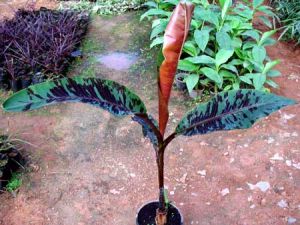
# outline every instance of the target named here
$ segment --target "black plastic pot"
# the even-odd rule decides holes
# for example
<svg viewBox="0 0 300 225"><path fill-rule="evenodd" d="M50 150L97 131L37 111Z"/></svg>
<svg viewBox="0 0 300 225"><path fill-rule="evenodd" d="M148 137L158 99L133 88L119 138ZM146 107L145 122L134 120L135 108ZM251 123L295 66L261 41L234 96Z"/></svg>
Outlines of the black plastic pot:
<svg viewBox="0 0 300 225"><path fill-rule="evenodd" d="M30 78L25 78L27 79L23 78L21 81L22 89L26 88L31 85L31 81Z"/></svg>
<svg viewBox="0 0 300 225"><path fill-rule="evenodd" d="M189 92L189 96L193 99L195 99L202 96L203 95L203 91L205 90L201 89L203 90L191 90L193 91Z"/></svg>
<svg viewBox="0 0 300 225"><path fill-rule="evenodd" d="M5 77L4 73L3 68L0 68L0 89L2 89L6 90L8 87L7 81L8 83L7 77Z"/></svg>
<svg viewBox="0 0 300 225"><path fill-rule="evenodd" d="M183 73L179 73L175 75L175 83L177 87L180 91L184 91L188 89L187 88L186 84L184 80L184 77L187 75Z"/></svg>
<svg viewBox="0 0 300 225"><path fill-rule="evenodd" d="M19 91L21 88L20 81L15 79L13 79L10 81L11 89L14 93L15 92Z"/></svg>
<svg viewBox="0 0 300 225"><path fill-rule="evenodd" d="M37 84L45 81L44 75L40 72L36 72L38 73L33 74L32 79L32 84Z"/></svg>
<svg viewBox="0 0 300 225"><path fill-rule="evenodd" d="M153 201L143 205L138 211L136 219L136 225L155 225L155 221L156 211L158 208L159 202L157 201ZM168 210L167 219L167 225L183 225L183 218L178 208L170 203Z"/></svg>

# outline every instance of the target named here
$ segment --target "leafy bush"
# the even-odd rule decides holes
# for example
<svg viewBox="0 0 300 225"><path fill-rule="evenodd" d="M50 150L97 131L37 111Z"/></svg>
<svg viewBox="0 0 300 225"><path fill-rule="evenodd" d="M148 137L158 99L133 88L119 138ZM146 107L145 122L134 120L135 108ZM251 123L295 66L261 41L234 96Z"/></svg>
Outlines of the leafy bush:
<svg viewBox="0 0 300 225"><path fill-rule="evenodd" d="M270 79L280 75L279 71L272 68L280 62L277 60L273 61L267 56L265 47L276 42L270 37L275 33L274 29L263 33L253 27L253 22L254 14L259 11L263 13L259 18L269 27L273 27L269 19L275 15L268 6L262 5L263 0L256 0L250 3L238 3L232 7L232 0L220 1L221 6L209 3L207 0L193 0L196 6L191 25L188 38L183 48L183 54L179 63L179 69L186 74L185 79L188 90L191 91L196 88L205 90L209 92L245 88L252 88L267 91L266 84L277 89L278 85ZM152 1L145 3L150 9L141 16L141 20L147 17L153 19L152 30L150 38L153 40L151 46L161 45L163 41L163 35L170 17L171 11L178 0L161 0L156 2Z"/></svg>
<svg viewBox="0 0 300 225"><path fill-rule="evenodd" d="M64 74L67 66L71 59L71 54L79 44L86 31L88 23L88 14L72 11L53 11L42 8L38 11L22 10L17 11L15 17L10 20L6 20L0 23L0 87L7 89L12 89L15 91L28 86L32 83L36 83L51 76L51 74ZM41 75L45 73L47 77Z"/></svg>
<svg viewBox="0 0 300 225"><path fill-rule="evenodd" d="M11 178L14 172L15 171L23 164L23 160L13 140L8 136L4 135L0 135L0 190L3 189Z"/></svg>
<svg viewBox="0 0 300 225"><path fill-rule="evenodd" d="M127 11L140 9L145 0L101 0L93 1L85 0L81 0L79 1L72 1L65 3L63 3L59 6L62 8L72 9L77 10L81 10L79 11L86 10L91 11L96 14L101 15L114 15L123 13Z"/></svg>
<svg viewBox="0 0 300 225"><path fill-rule="evenodd" d="M282 39L289 40L296 40L296 44L299 45L300 43L300 0L271 0L271 3L274 7L282 25L282 34L281 34L279 39L284 38Z"/></svg>

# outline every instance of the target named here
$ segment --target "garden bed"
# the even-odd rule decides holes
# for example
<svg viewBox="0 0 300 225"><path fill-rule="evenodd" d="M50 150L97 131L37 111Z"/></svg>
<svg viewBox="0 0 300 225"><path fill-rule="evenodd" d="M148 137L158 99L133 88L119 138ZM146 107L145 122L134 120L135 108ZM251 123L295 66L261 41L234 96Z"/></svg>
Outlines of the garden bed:
<svg viewBox="0 0 300 225"><path fill-rule="evenodd" d="M79 45L87 30L89 17L86 13L71 11L66 11L50 10L43 8L36 11L24 10L22 9L17 11L14 18L9 20L4 20L0 25L0 88L16 91L31 85L53 77L65 75L68 67L72 59L72 54Z"/></svg>

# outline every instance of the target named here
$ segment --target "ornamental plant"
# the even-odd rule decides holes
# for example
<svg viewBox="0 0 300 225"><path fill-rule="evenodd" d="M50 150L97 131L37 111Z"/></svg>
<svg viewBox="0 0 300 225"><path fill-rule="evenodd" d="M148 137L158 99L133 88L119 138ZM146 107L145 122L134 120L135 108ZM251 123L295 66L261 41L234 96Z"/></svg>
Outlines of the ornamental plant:
<svg viewBox="0 0 300 225"><path fill-rule="evenodd" d="M0 22L0 88L16 91L27 87L31 84L35 84L48 79L52 78L54 74L65 75L67 68L74 57L73 53L79 45L86 32L89 20L89 16L85 13L67 10L68 11L51 10L44 8L36 11L21 9L16 12L14 18L5 20Z"/></svg>
<svg viewBox="0 0 300 225"><path fill-rule="evenodd" d="M219 4L211 3L207 0L192 0L195 4L195 9L188 36L183 48L183 53L179 62L179 70L185 74L185 80L189 93L194 89L200 89L208 92L215 92L233 90L237 90L243 88L252 88L257 90L268 91L270 87L276 88L279 86L271 79L280 75L280 71L274 70L274 66L278 64L278 60L273 61L268 57L265 47L276 43L271 37L276 31L272 30L265 32L261 32L253 27L254 15L259 11L258 19L271 29L274 25L270 22L275 16L270 7L263 5L263 0L241 1L233 5L232 0L219 0ZM162 45L164 40L163 36L167 25L170 18L171 12L179 0L157 0L155 1L149 1L145 4L150 8L141 16L141 20L148 18L152 19L152 31L150 37L152 41L151 47Z"/></svg>
<svg viewBox="0 0 300 225"><path fill-rule="evenodd" d="M168 104L170 97L172 85L184 43L187 36L194 7L191 3L186 2L182 2L177 5L172 15L166 30L164 38L163 53L164 59L160 67L158 79L159 121L157 122L155 118L148 113L144 104L140 97L126 87L114 81L94 78L84 78L78 77L72 78L65 78L54 81L37 84L14 94L3 103L3 110L10 112L18 112L37 109L47 105L64 102L80 102L92 105L108 111L116 116L122 116L129 115L136 122L141 125L144 136L149 138L154 147L158 171L158 183L159 193L156 212L149 216L151 222L138 219L138 224L174 225L182 223L174 222L173 215L170 211L173 206L168 203L165 192L164 183L164 155L167 147L178 135L189 136L203 134L224 130L243 129L251 127L255 121L270 114L285 106L294 104L295 101L272 94L256 90L245 89L241 90L233 90L226 92L219 93L208 102L198 105L190 111L181 119L174 132L165 137L165 132L169 116L168 109Z"/></svg>

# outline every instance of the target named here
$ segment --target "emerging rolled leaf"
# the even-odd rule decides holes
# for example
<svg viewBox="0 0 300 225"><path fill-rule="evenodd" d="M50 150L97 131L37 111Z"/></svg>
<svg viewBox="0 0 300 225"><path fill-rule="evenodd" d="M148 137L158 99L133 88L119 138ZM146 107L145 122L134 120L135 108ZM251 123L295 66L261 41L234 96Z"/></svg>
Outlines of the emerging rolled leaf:
<svg viewBox="0 0 300 225"><path fill-rule="evenodd" d="M160 68L159 83L158 81L159 89L159 126L161 134L163 135L165 131L166 126L168 119L168 104L170 96L172 86L180 57L184 43L188 33L191 20L192 14L194 7L191 3L185 2L180 2L175 9L172 15L169 23L165 31L163 49L164 60Z"/></svg>
<svg viewBox="0 0 300 225"><path fill-rule="evenodd" d="M116 116L120 116L138 113L146 113L146 109L143 103L139 97L127 88L113 81L93 78L86 78L77 77L73 78L65 78L54 81L41 83L22 90L14 94L3 103L3 108L5 111L16 112L36 109L48 105L63 102L80 102L85 103L104 109L108 111Z"/></svg>
<svg viewBox="0 0 300 225"><path fill-rule="evenodd" d="M255 122L255 121L272 113L288 105L292 105L296 103L294 100L272 94L254 90L249 90L245 89L243 90L235 90L218 94L208 102L204 104L200 104L195 108L186 114L182 120L179 123L176 129L176 134L181 134L186 136L190 136L198 134L205 134L216 131L223 130L243 129L251 127Z"/></svg>

